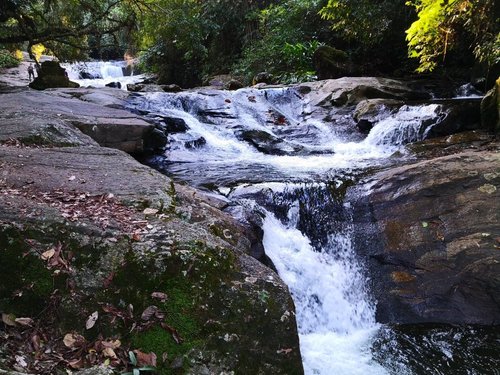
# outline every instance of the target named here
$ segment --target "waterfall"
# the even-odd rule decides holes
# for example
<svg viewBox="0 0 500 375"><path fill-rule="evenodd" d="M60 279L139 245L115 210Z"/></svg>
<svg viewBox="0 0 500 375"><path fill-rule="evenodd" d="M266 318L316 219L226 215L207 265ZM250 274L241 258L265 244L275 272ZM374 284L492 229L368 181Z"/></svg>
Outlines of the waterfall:
<svg viewBox="0 0 500 375"><path fill-rule="evenodd" d="M84 63L80 62L69 64L61 64L66 70L70 79L78 83L83 87L91 86L94 87L103 87L111 83L119 83L121 88L126 91L127 85L139 82L145 78L144 75L128 76L124 76L124 70L127 66L127 61L93 61Z"/></svg>
<svg viewBox="0 0 500 375"><path fill-rule="evenodd" d="M346 180L344 190L370 167L382 167L405 160L404 144L424 139L429 129L440 119L442 108L439 104L404 106L391 115L377 122L365 138L357 131L351 114L329 113L336 121L327 121L322 117L315 117L293 88L277 88L262 90L248 88L235 91L212 90L204 89L196 92L168 93L143 93L130 99L130 108L147 112L150 119L161 129L167 129L168 122L185 123L185 131L168 132L169 141L163 158L155 157L153 165L173 177L195 186L221 193L235 205L244 206L263 215L264 247L281 277L289 287L295 302L301 349L306 375L400 374L429 373L428 369L445 368L440 365L429 365L422 361L432 357L436 364L447 352L468 361L469 349L465 344L452 351L453 336L443 343L440 327L433 331L423 328L416 333L407 334L395 328L378 324L375 319L375 304L368 291L369 282L354 246L354 228L351 209L340 192L337 198L335 191L326 181ZM471 337L466 331L462 337ZM438 374L447 374L439 369Z"/></svg>
<svg viewBox="0 0 500 375"><path fill-rule="evenodd" d="M305 374L386 374L385 370L372 360L370 349L371 339L378 328L374 318L374 307L367 295L364 277L358 264L352 247L351 236L352 228L348 227L344 233L338 233L329 238L328 245L319 252L313 248L308 238L292 225L284 225L271 213L267 212L264 222L264 244L266 252L275 265L280 275L290 288L295 303ZM296 212L290 210L291 223Z"/></svg>

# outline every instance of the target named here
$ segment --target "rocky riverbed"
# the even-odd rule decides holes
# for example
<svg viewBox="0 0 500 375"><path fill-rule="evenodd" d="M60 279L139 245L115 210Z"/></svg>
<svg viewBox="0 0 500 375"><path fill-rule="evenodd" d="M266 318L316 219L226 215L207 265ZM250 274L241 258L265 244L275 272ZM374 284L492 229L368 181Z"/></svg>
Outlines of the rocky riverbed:
<svg viewBox="0 0 500 375"><path fill-rule="evenodd" d="M94 366L92 371L131 370L134 366L155 365L161 373L299 374L303 372L294 303L288 289L278 275L256 258L264 261L262 221L249 219L234 202L245 196L245 184L263 182L289 180L290 176L266 164L274 157L303 157L319 162L341 160L325 146L313 144L324 129L310 124L325 123L358 142L362 137L359 121L377 123L398 113L407 114L409 103L425 101L429 94L397 81L374 78L339 79L301 85L280 91L254 89L234 94L213 90L176 94L185 108L191 97L207 98L188 114L213 127L226 126L237 135L233 138L255 163L240 169L241 159L214 173L203 164L208 153L199 159L198 176L192 174L187 160L174 170L167 156L157 167L205 190L198 190L143 165L125 152L138 155L163 147L172 117L141 108L127 92L110 89L53 89L40 92L23 88L3 87L0 94L0 310L2 314L0 350L0 367L30 373L47 373ZM468 101L467 124L452 119L464 117L464 105L450 105L414 134L407 134L407 140L421 139L426 126L435 130L434 138L408 145L404 158L398 151L374 168L359 164L343 182L315 197L308 191L310 202L320 208L317 222L302 223L303 233L327 232L310 241L317 247L323 244L334 226L345 226L343 209L332 216L319 199L330 200L337 210L344 203L353 209L351 221L354 248L367 267L370 293L377 302L376 321L389 324L442 323L495 325L500 321L500 228L499 224L500 146L493 132L479 120L479 100ZM243 117L235 106L240 100L245 109L272 104L274 110L259 114L270 128L248 131L241 127ZM212 139L189 147L189 124L184 123L174 141L197 156ZM290 96L306 104L301 114L287 106ZM294 116L308 120L306 132ZM231 194L221 194L225 184L236 190ZM314 294L309 300L311 305L323 302ZM301 137L312 141L294 148ZM136 114L122 109L134 105ZM299 204L294 210L309 212ZM242 174L233 176L231 167ZM373 105L383 108L372 113ZM284 216L293 217L286 207ZM316 180L327 177L318 173ZM274 205L287 203L284 198ZM308 170L296 178L303 179Z"/></svg>

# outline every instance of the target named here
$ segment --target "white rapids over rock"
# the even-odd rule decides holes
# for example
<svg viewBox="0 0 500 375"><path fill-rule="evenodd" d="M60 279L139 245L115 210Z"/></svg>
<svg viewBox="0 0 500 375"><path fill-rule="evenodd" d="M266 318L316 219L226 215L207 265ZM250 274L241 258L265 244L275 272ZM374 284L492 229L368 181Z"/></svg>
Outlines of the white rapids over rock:
<svg viewBox="0 0 500 375"><path fill-rule="evenodd" d="M268 192L274 194L304 188L303 183L319 184L368 167L385 165L393 159L405 157L404 144L424 139L439 109L437 104L406 106L375 124L369 135L365 137L357 132L351 114L332 113L329 121L322 120L297 91L291 88L265 89L242 89L235 92L211 90L176 93L144 93L132 98L131 107L146 112L160 124L171 119L182 121L188 127L188 131L170 134L165 161L161 168L173 177L197 186L221 192L233 202L244 202L260 210L263 217L264 245L266 252L289 287L295 302L302 356L306 374L326 375L387 374L392 373L384 365L392 360L376 360L373 353L373 343L385 328L375 322L375 301L371 300L367 289L368 281L353 244L349 203L343 203L344 220L339 230L327 236L319 249L299 228L301 200L280 200L280 204L286 205L286 217L280 217L268 207L255 202ZM271 152L261 149L257 140L246 138L241 134L259 134L269 141ZM310 212L311 217L321 213L322 208L315 207L316 212ZM399 368L398 373L404 374L407 370Z"/></svg>

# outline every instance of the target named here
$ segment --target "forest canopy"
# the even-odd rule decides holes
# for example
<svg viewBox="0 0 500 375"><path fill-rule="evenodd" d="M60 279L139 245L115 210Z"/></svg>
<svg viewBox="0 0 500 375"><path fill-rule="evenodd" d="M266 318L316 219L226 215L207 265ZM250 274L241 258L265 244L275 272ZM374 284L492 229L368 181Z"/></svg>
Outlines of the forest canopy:
<svg viewBox="0 0 500 375"><path fill-rule="evenodd" d="M343 74L408 74L414 71L427 72L452 66L470 69L473 65L482 64L488 71L500 65L499 2L488 0L272 0L3 0L0 4L0 48L13 49L22 48L33 53L33 46L41 45L62 60L84 59L89 57L106 59L122 57L126 52L140 58L143 68L157 73L162 82L193 86L216 74L233 74L248 82L255 74L264 71L274 75L276 82L292 82L313 79L315 75L315 53L319 47L328 46L341 53Z"/></svg>

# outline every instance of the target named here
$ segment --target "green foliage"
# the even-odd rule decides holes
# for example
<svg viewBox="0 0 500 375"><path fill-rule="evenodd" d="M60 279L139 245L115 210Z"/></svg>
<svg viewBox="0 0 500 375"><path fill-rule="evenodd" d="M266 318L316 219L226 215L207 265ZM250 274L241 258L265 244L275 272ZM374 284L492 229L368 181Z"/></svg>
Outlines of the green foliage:
<svg viewBox="0 0 500 375"><path fill-rule="evenodd" d="M353 40L365 45L372 45L381 42L388 32L393 31L393 24L404 7L404 1L382 0L384 1L358 0L329 0L326 6L320 10L320 15L326 19L332 21L331 28L349 40Z"/></svg>
<svg viewBox="0 0 500 375"><path fill-rule="evenodd" d="M259 12L259 30L260 38L247 43L240 61L235 64L234 69L235 73L246 77L248 82L257 73L265 71L273 74L280 82L288 83L313 79L314 73L312 57L316 48L323 43L318 40L321 32L327 30L327 24L319 18L318 11L324 6L324 1L312 0L287 0L270 6Z"/></svg>
<svg viewBox="0 0 500 375"><path fill-rule="evenodd" d="M0 68L9 68L18 66L20 62L10 51L2 49L0 49Z"/></svg>
<svg viewBox="0 0 500 375"><path fill-rule="evenodd" d="M445 59L449 51L455 48L460 48L462 54L471 49L479 61L492 65L500 61L500 49L499 20L494 13L494 0L418 0L407 4L414 6L418 12L418 20L413 23L407 31L407 36L409 52L409 56L419 60L419 66L417 71L421 72L434 70L441 59Z"/></svg>

